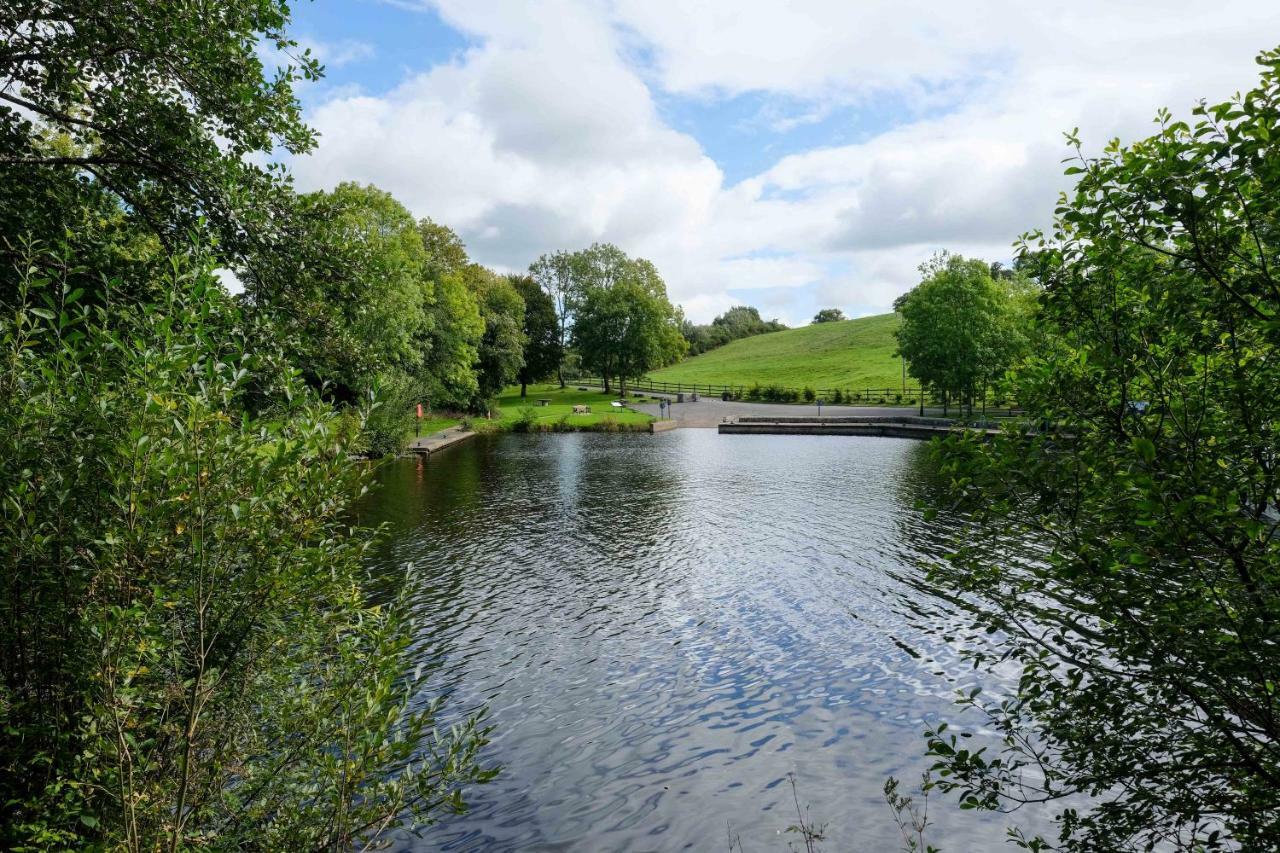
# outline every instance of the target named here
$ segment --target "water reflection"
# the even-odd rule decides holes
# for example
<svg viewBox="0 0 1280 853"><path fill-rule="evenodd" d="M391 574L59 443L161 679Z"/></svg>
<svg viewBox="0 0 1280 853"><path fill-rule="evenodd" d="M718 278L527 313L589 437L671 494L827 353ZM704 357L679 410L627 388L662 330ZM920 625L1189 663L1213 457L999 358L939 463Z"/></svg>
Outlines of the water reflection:
<svg viewBox="0 0 1280 853"><path fill-rule="evenodd" d="M794 770L814 819L829 824L830 849L897 849L896 829L879 790L888 774L914 780L923 768L920 733L925 720L958 716L950 698L958 684L940 675L954 654L911 628L895 610L893 572L908 571L940 545L940 522L925 522L913 507L927 474L916 442L877 438L769 436L721 437L710 431L688 430L652 436L586 434L481 438L431 459L395 462L380 472L381 490L363 507L364 522L388 522L393 532L373 568L401 577L408 561L413 602L426 623L416 655L436 667L431 689L448 692L456 713L487 704L497 730L487 756L505 767L497 782L471 792L472 811L404 847L428 850L723 850L729 823L749 850L786 850L782 832L795 818L785 774ZM1002 824L948 807L935 809L948 849L979 849L1001 845ZM925 650L916 659L897 644Z"/></svg>

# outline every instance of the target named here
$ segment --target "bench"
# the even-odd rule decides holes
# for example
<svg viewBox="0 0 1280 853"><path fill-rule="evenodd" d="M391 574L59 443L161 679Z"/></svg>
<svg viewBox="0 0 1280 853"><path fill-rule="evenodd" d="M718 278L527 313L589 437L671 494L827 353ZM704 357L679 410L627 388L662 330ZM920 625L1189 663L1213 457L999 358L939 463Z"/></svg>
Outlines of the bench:
<svg viewBox="0 0 1280 853"><path fill-rule="evenodd" d="M549 405L551 401L550 399L537 399L537 405L541 407L545 407Z"/></svg>

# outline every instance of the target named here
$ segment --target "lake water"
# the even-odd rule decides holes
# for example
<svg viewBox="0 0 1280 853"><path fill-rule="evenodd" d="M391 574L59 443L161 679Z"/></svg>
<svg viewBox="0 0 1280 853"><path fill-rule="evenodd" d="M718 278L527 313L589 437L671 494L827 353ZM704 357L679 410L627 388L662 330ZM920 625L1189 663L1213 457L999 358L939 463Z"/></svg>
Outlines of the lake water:
<svg viewBox="0 0 1280 853"><path fill-rule="evenodd" d="M926 721L963 720L951 697L973 677L944 644L913 632L893 606L898 587L890 577L941 555L944 519L926 522L914 506L929 477L924 445L907 440L850 437L720 436L710 430L681 430L656 436L589 434L482 437L430 458L392 461L379 471L380 489L362 510L362 521L390 523L391 533L374 569L401 577L407 562L414 604L427 623L417 655L433 668L432 691L447 693L455 714L487 704L495 731L485 758L504 767L498 781L469 791L470 813L447 820L402 850L727 850L730 827L748 853L786 850L797 811L787 776L792 772L811 821L827 824L826 850L897 850L899 835L881 789L890 774L913 786L926 765L921 734ZM938 822L929 839L949 851L1004 848L1002 820L965 811L935 793L929 813ZM926 653L913 658L898 641Z"/></svg>

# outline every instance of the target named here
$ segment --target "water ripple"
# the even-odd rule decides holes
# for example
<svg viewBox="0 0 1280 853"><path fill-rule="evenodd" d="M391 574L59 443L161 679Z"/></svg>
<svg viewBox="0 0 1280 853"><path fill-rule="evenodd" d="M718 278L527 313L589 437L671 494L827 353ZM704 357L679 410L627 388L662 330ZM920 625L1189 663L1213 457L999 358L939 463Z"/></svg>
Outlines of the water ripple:
<svg viewBox="0 0 1280 853"><path fill-rule="evenodd" d="M484 437L433 458L392 463L380 472L381 488L362 510L365 521L389 523L392 533L373 568L399 578L408 562L414 606L424 623L411 662L430 668L429 692L448 694L454 714L487 704L495 733L485 758L504 767L498 781L470 792L471 811L403 842L401 849L463 851L724 850L728 824L750 850L785 850L784 828L796 818L786 775L794 771L813 820L827 823L833 849L896 849L896 830L880 792L891 773L910 781L924 768L920 733L925 721L960 717L950 699L961 683L935 673L961 671L954 651L912 631L897 610L892 572L907 572L942 553L946 521L926 522L913 508L925 469L919 443L881 438L716 435L702 429L651 436L569 435ZM950 850L1001 847L1001 824L943 806L932 811Z"/></svg>

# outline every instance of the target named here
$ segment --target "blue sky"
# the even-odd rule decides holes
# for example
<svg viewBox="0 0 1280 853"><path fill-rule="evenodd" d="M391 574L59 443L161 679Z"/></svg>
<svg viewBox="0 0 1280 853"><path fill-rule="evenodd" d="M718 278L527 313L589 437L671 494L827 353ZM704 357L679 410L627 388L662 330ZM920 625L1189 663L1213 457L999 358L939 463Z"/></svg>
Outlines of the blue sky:
<svg viewBox="0 0 1280 853"><path fill-rule="evenodd" d="M741 301L794 324L804 322L820 307L837 306L852 314L880 313L916 281L918 265L940 249L1007 261L1016 234L1045 224L1063 187L1061 131L1080 126L1088 144L1146 135L1158 106L1184 113L1199 96L1218 100L1252 83L1255 51L1280 43L1280 6L1272 2L1083 2L1064 9L1015 3L939 4L925 0L798 0L789 4L702 0L696 4L650 0L321 0L296 4L293 36L326 61L327 79L301 91L307 118L322 136L318 151L292 164L301 189L329 188L341 180L369 181L393 193L414 212L454 226L479 261L504 270L522 269L540 253L608 241L657 263L675 300L700 322Z"/></svg>

